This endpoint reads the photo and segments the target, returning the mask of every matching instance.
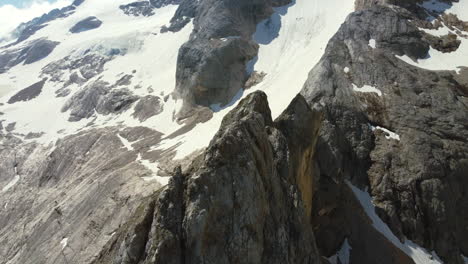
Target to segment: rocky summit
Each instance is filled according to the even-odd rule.
[[[14,31],[0,37],[0,264],[225,264],[243,263],[260,264],[468,264],[468,0],[137,0],[63,0],[63,6],[19,25]]]

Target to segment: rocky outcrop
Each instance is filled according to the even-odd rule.
[[[298,263],[320,263],[310,222],[310,197],[304,192],[310,190],[311,182],[308,166],[313,155],[313,151],[321,115],[309,109],[303,97],[298,96],[276,122],[272,121],[265,94],[257,92],[250,95],[225,117],[219,131],[204,154],[196,158],[186,173],[177,169],[168,186],[143,203],[134,218],[122,228],[94,263]],[[304,139],[303,144],[298,144],[300,139]]]
[[[42,70],[41,76],[49,77],[51,81],[56,82],[64,82],[64,88],[73,83],[78,84],[83,83],[92,78],[98,75],[104,71],[104,65],[113,57],[109,56],[106,56],[94,53],[89,53],[79,57],[72,57],[68,56],[64,58],[57,61],[52,62],[46,65]],[[73,72],[71,75],[66,73]]]
[[[310,73],[302,93],[313,107],[324,111],[325,115],[317,150],[317,164],[320,171],[319,190],[329,182],[342,182],[345,178],[357,186],[369,188],[380,216],[400,239],[407,238],[429,250],[433,250],[447,263],[463,263],[461,256],[468,254],[466,222],[468,218],[465,212],[468,181],[463,175],[468,169],[468,138],[466,122],[468,115],[464,101],[463,83],[456,81],[455,72],[433,72],[409,65],[395,57],[395,54],[419,58],[425,57],[429,45],[408,18],[408,14],[397,9],[377,6],[367,10],[352,13],[330,42],[323,58]],[[336,236],[343,232],[339,229],[329,230],[328,235]],[[375,39],[376,48],[369,46],[369,39]],[[358,88],[365,86],[374,88],[365,92]]]
[[[149,95],[140,99],[136,105],[135,104],[134,112],[132,116],[143,122],[152,117],[162,112],[163,110],[163,106],[159,97]]]
[[[88,118],[92,116],[96,113],[106,115],[112,113],[119,113],[128,109],[134,102],[138,100],[138,96],[133,95],[131,91],[125,88],[121,89],[114,89],[107,83],[101,81],[97,81],[88,85],[81,90],[75,93],[65,104],[62,108],[62,112],[70,111],[70,116],[69,121],[78,121],[84,118]]]
[[[26,64],[31,64],[41,60],[48,56],[55,48],[60,42],[51,41],[46,39],[38,39],[28,43],[20,48],[14,48],[8,49],[0,54],[0,74],[5,72],[9,69],[21,63]]]
[[[11,104],[22,101],[28,101],[33,99],[39,95],[42,91],[42,89],[47,80],[48,79],[44,79],[20,91],[8,100],[8,104]]]
[[[72,33],[79,33],[90,30],[98,28],[102,25],[102,21],[101,21],[97,18],[93,16],[91,16],[80,21],[73,26],[69,31]]]
[[[234,1],[230,0],[214,1],[208,0],[199,2],[187,1],[182,2],[173,19],[171,27],[179,28],[180,21],[186,18],[194,17],[194,30],[189,41],[180,48],[176,74],[176,94],[184,99],[186,105],[200,105],[207,106],[218,103],[222,105],[229,103],[236,93],[242,88],[249,77],[245,65],[258,54],[258,45],[251,39],[258,23],[272,14],[272,6],[288,3],[284,2],[264,0],[248,1]]]
[[[90,263],[109,240],[114,236],[114,232],[134,214],[140,202],[161,186],[156,182],[147,182],[142,179],[149,174],[148,169],[137,161],[141,146],[135,144],[134,151],[125,148],[118,136],[147,145],[156,144],[161,136],[155,131],[143,131],[138,128],[127,128],[123,130],[113,127],[102,129],[93,129],[60,139],[54,146],[45,147],[31,141],[25,142],[11,135],[0,135],[1,144],[0,151],[0,257],[0,263],[49,264]]]

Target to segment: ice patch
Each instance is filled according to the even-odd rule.
[[[348,242],[348,239],[346,238],[343,243],[339,251],[334,255],[327,259],[332,264],[349,264],[350,262],[350,252],[352,248],[350,246]]]
[[[376,47],[376,40],[374,39],[370,39],[368,45],[373,49],[377,48]]]
[[[125,148],[129,151],[133,151],[135,149],[132,146],[132,145],[129,141],[118,134],[117,135],[118,137],[122,143]]]
[[[367,85],[364,85],[364,86],[360,88],[358,87],[354,84],[352,84],[353,88],[353,90],[358,92],[365,93],[377,93],[378,96],[382,96],[382,92],[380,90],[375,87]]]
[[[385,134],[386,139],[394,139],[400,141],[400,136],[394,132],[391,131],[385,128],[379,126],[375,127],[376,126],[371,126],[371,131],[380,130],[386,133]]]
[[[63,238],[65,239],[62,239],[60,243],[62,248],[62,250],[66,248],[68,245],[68,238]]]
[[[393,233],[387,225],[387,224],[382,221],[375,211],[371,196],[366,192],[361,190],[353,185],[347,181],[348,186],[350,187],[358,200],[365,211],[367,215],[371,220],[374,228],[382,234],[392,243],[406,254],[411,257],[416,264],[444,264],[440,259],[435,252],[430,253],[425,249],[420,246],[409,240],[405,240],[403,244]]]
[[[141,154],[138,154],[137,161],[138,162],[144,166],[153,173],[152,174],[151,176],[143,177],[141,178],[145,181],[149,181],[148,182],[152,181],[156,181],[162,185],[167,185],[171,177],[170,176],[166,177],[164,177],[158,176],[159,169],[157,165],[159,165],[157,163],[153,163],[148,160],[142,159],[142,158]]]
[[[11,189],[13,187],[19,182],[20,178],[20,176],[19,175],[15,173],[16,175],[14,177],[7,185],[3,187],[1,192],[0,193],[4,193]],[[15,168],[15,172],[16,172],[16,166]]]

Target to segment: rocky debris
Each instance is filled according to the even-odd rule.
[[[102,25],[102,21],[101,21],[97,18],[95,16],[91,16],[89,17],[84,19],[76,23],[69,31],[72,33],[80,33],[86,31],[87,31],[98,28]]]
[[[46,83],[47,79],[44,79],[20,91],[9,99],[7,103],[11,104],[22,101],[28,101],[33,99],[36,97],[41,93],[45,83]]]
[[[96,113],[104,115],[107,115],[111,113],[119,113],[129,109],[132,104],[139,99],[138,96],[133,95],[131,91],[125,88],[121,89],[114,89],[107,83],[98,80],[87,85],[81,90],[77,92],[66,102],[62,108],[62,112],[70,111],[70,116],[69,121],[78,121],[84,118],[88,118],[92,116]]]
[[[59,140],[53,150],[33,143],[26,143],[14,137],[1,137],[0,158],[0,190],[15,177],[15,168],[20,178],[16,185],[7,192],[0,193],[0,248],[0,264],[13,263],[33,264],[44,263],[66,264],[71,263],[90,263],[104,246],[113,236],[114,232],[134,214],[139,204],[159,186],[156,182],[145,182],[140,178],[148,174],[148,169],[136,162],[137,154],[121,147],[120,139],[116,136],[119,128],[105,128],[85,131]],[[146,144],[157,144],[148,138]],[[66,246],[60,243],[67,238]]]
[[[68,56],[60,60],[52,62],[47,65],[42,69],[41,76],[45,77],[49,77],[50,81],[57,82],[64,82],[64,88],[72,84],[83,84],[88,80],[100,74],[104,71],[104,65],[113,58],[110,56],[105,56],[93,53],[89,53],[76,58]],[[73,74],[68,75],[69,71]]]
[[[146,16],[148,17],[154,15],[154,8],[149,1],[139,1],[131,3],[124,5],[120,5],[119,7],[126,15],[137,16]]]
[[[245,85],[245,89],[248,89],[257,85],[262,82],[266,75],[268,75],[264,72],[257,73],[259,72],[255,71],[254,71],[250,76],[246,82]]]
[[[181,4],[182,0],[146,0],[142,1],[138,1],[130,3],[125,5],[121,5],[119,8],[127,15],[136,16],[150,16],[154,15],[154,9],[160,8],[169,5],[176,5]]]
[[[127,86],[131,85],[131,81],[133,77],[133,75],[127,74],[123,75],[116,83],[115,86]]]
[[[426,41],[430,43],[431,47],[439,51],[446,53],[452,52],[457,50],[461,44],[461,40],[458,39],[456,34],[449,34],[442,36],[439,37],[433,36],[429,34],[425,34],[424,37]]]
[[[320,257],[317,251],[306,203],[311,202],[302,200],[301,191],[310,186],[303,186],[301,173],[309,170],[295,170],[293,166],[299,163],[306,165],[311,153],[306,150],[314,148],[313,144],[318,128],[313,126],[320,122],[320,115],[310,110],[302,97],[298,97],[285,112],[278,124],[272,121],[265,94],[256,92],[243,99],[239,105],[224,118],[222,126],[206,151],[195,160],[186,173],[177,169],[167,188],[156,192],[152,198],[144,201],[133,218],[122,227],[101,253],[94,263],[290,263],[320,263]],[[298,149],[294,149],[296,140],[288,137],[297,133],[310,138]],[[285,125],[300,125],[296,129]],[[300,124],[306,120],[313,122],[308,124]]]
[[[176,94],[184,99],[185,106],[189,108],[194,105],[208,106],[218,103],[222,106],[230,102],[234,95],[242,89],[249,76],[246,69],[246,64],[258,54],[258,44],[253,41],[252,37],[258,23],[272,14],[272,7],[281,4],[286,4],[290,1],[277,1],[259,0],[255,1],[245,0],[240,1],[226,0],[219,1],[209,0],[200,2],[188,1],[182,1],[172,20],[172,25],[166,30],[174,30],[170,27],[180,28],[180,21],[186,21],[187,18],[194,17],[194,28],[189,41],[182,46],[179,51],[176,75]]]
[[[139,121],[143,122],[152,117],[162,112],[163,110],[163,105],[160,98],[156,96],[149,95],[140,99],[136,105],[135,104],[134,112],[132,115],[133,117],[138,119]]]
[[[37,39],[26,44],[19,48],[14,48],[8,49],[0,53],[0,74],[5,72],[9,69],[21,63],[30,64],[38,61],[48,56],[55,48],[60,42],[51,41],[46,39]]]
[[[467,197],[467,178],[462,176],[468,169],[468,131],[466,123],[468,113],[462,99],[463,84],[457,81],[455,72],[433,72],[409,65],[395,57],[396,54],[419,58],[426,56],[428,44],[410,21],[407,13],[401,13],[399,9],[376,6],[350,15],[337,33],[331,40],[322,59],[310,73],[302,93],[312,106],[323,111],[325,116],[317,148],[317,167],[320,171],[319,190],[324,181],[342,182],[344,178],[362,188],[368,187],[379,215],[400,239],[407,238],[430,251],[434,250],[446,263],[462,264],[461,255],[468,253],[466,224],[468,216],[465,212]],[[359,87],[369,85],[381,91],[382,95],[355,92],[352,88],[353,84]],[[377,125],[397,135],[392,138],[378,131]],[[379,49],[369,49],[368,39],[376,39]],[[329,230],[328,237],[340,234],[340,230]],[[349,67],[349,73],[344,73],[343,67]]]

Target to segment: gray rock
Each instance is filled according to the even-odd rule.
[[[426,248],[430,251],[434,250],[446,263],[462,264],[460,255],[468,252],[466,238],[468,234],[464,224],[468,218],[465,208],[466,192],[461,190],[467,188],[468,182],[462,173],[467,171],[468,135],[466,123],[468,112],[463,100],[463,84],[455,79],[454,72],[433,72],[412,66],[396,58],[395,54],[419,58],[425,57],[429,45],[412,21],[417,20],[417,16],[399,9],[377,6],[350,15],[337,33],[331,40],[321,61],[313,68],[301,93],[314,108],[321,109],[325,114],[317,149],[317,167],[320,172],[319,190],[325,181],[341,182],[345,179],[362,188],[368,186],[380,216],[401,240],[405,237]],[[352,83],[357,86],[370,85],[378,88],[383,94],[355,92],[352,88]],[[400,140],[388,138],[378,130],[372,131],[372,127],[381,126],[400,135]],[[377,49],[367,47],[370,38],[377,40]],[[329,229],[327,236],[339,235],[339,229]],[[344,66],[350,69],[349,74],[343,73]]]
[[[126,15],[137,16],[150,16],[154,15],[154,8],[150,3],[149,1],[137,1],[139,2],[135,2],[124,5],[122,5],[119,7]]]
[[[35,42],[34,43],[27,51],[24,58],[24,64],[30,64],[40,60],[48,56],[55,48],[59,43],[59,42],[50,41],[45,39],[42,39]]]
[[[207,106],[217,103],[224,105],[230,102],[234,95],[243,87],[249,76],[246,70],[247,62],[253,59],[258,54],[258,45],[251,39],[258,23],[272,14],[272,6],[288,3],[288,1],[274,2],[266,0],[244,1],[223,0],[221,1],[207,0],[198,2],[192,1],[182,1],[172,20],[172,25],[167,30],[174,31],[174,26],[177,30],[185,23],[187,18],[194,17],[194,30],[189,41],[180,48],[176,74],[176,94],[183,98],[186,106],[198,105]]]
[[[107,115],[111,113],[119,113],[129,109],[129,108],[134,102],[138,100],[138,97],[134,95],[127,89],[113,89],[106,83],[99,80],[88,85],[73,95],[65,104],[62,108],[62,112],[70,111],[70,121],[78,121],[84,118],[89,118],[96,112],[100,114]]]
[[[75,24],[69,31],[72,33],[80,33],[86,31],[87,31],[98,28],[102,25],[102,21],[101,21],[97,18],[95,16],[91,16],[89,17],[84,19]]]
[[[156,96],[149,95],[140,99],[136,105],[135,104],[134,112],[132,115],[133,117],[138,119],[139,121],[143,122],[152,117],[162,112],[163,110],[163,105],[160,98]]]
[[[306,204],[301,195],[301,190],[307,188],[299,171],[289,171],[290,166],[302,160],[305,166],[310,156],[302,151],[313,147],[313,139],[318,129],[312,125],[320,122],[319,116],[309,109],[303,98],[298,97],[284,114],[284,119],[278,124],[272,122],[265,93],[256,92],[240,102],[239,106],[226,116],[220,129],[205,153],[197,158],[187,172],[176,171],[167,188],[155,193],[153,197],[143,202],[139,209],[130,222],[120,229],[114,240],[110,242],[94,263],[297,263],[320,263],[320,257],[315,246],[314,237]],[[292,132],[311,136],[312,139],[304,144],[298,150],[286,134]],[[290,117],[293,121],[287,125],[299,125],[300,121],[314,121],[307,126],[284,128],[291,132],[282,131],[285,120]]]
[[[53,150],[34,143],[26,143],[16,138],[1,137],[2,145],[0,152],[0,238],[0,263],[46,264],[51,263],[63,264],[72,263],[90,263],[104,246],[112,237],[113,233],[135,213],[140,201],[149,196],[160,184],[144,182],[141,178],[150,172],[136,161],[137,153],[124,149],[117,135],[119,128],[108,128],[97,130],[90,130],[59,140]],[[1,192],[4,186],[15,177],[15,167],[20,179],[9,191]],[[62,249],[61,240],[68,238],[67,246]],[[148,137],[145,144],[158,144]]]
[[[0,54],[0,74],[6,72],[11,68],[21,63],[30,64],[38,61],[48,56],[55,48],[59,43],[45,39],[39,39],[30,42],[20,48],[13,48],[7,49]]]
[[[57,61],[52,62],[45,66],[42,70],[41,76],[49,77],[50,81],[59,82],[65,82],[64,88],[73,83],[77,83],[78,84],[83,83],[92,78],[98,75],[104,71],[104,65],[113,58],[110,56],[104,56],[102,55],[89,53],[81,57],[72,59],[68,56],[64,58]],[[70,76],[66,75],[70,72],[74,72]]]
[[[42,89],[47,80],[48,79],[44,79],[22,90],[10,98],[7,103],[11,104],[22,101],[28,101],[33,99],[39,95],[42,91]]]

